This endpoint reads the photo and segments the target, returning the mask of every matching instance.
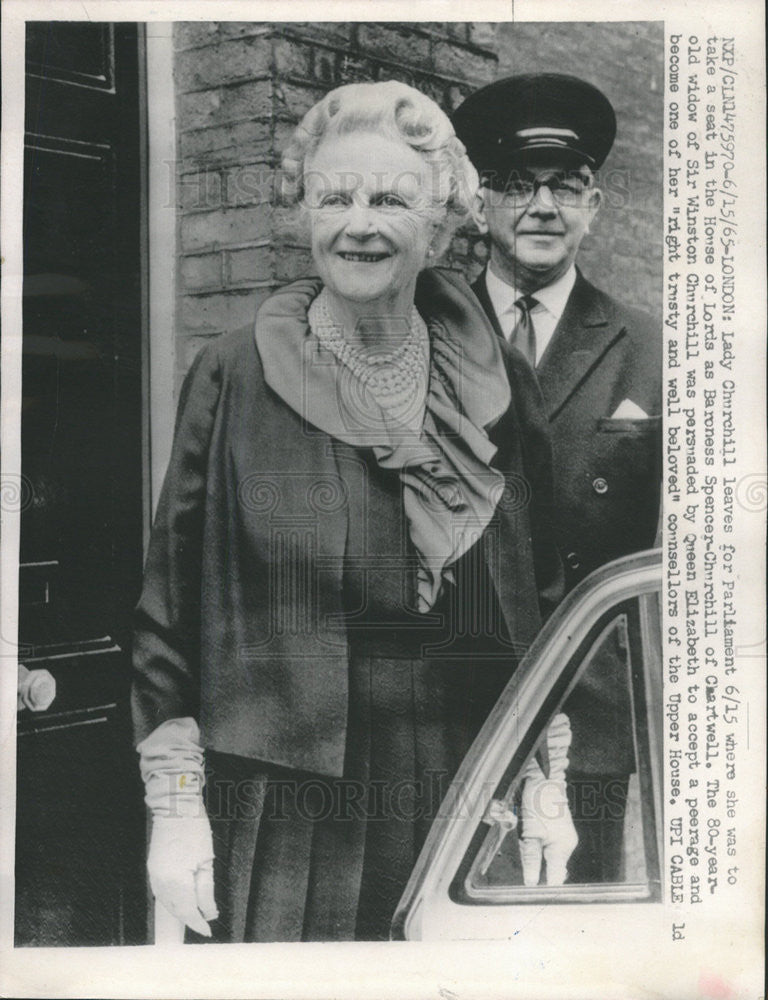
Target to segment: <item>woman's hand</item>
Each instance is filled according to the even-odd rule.
[[[214,899],[213,870],[213,846],[210,824],[207,816],[166,816],[154,815],[147,865],[152,892],[168,911],[199,934],[210,938],[211,931],[207,921],[216,919],[218,912]]]
[[[136,747],[140,755],[140,769],[145,785],[145,801],[152,812],[152,829],[147,866],[152,890],[156,898],[170,913],[199,934],[210,938],[211,932],[207,922],[219,916],[214,899],[213,870],[214,851],[211,829],[202,794],[204,781],[203,756],[197,723],[191,716],[165,721]]]
[[[568,763],[567,755],[571,740],[570,724],[567,716],[560,712],[551,722],[546,735],[549,776],[545,775],[536,759],[531,760],[525,772],[520,815],[521,827],[520,851],[523,870],[523,879],[526,886],[539,885],[542,861],[546,864],[546,885],[559,885],[564,883],[567,875],[567,862],[579,841],[568,806],[565,784],[565,773]]]

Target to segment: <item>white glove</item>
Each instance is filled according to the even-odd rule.
[[[162,724],[139,745],[141,771],[146,791],[145,800],[153,814],[151,839],[147,864],[152,891],[159,902],[172,914],[199,934],[210,937],[211,931],[207,921],[215,919],[218,913],[214,899],[213,870],[214,852],[210,825],[203,802],[203,752],[199,745],[199,730],[192,718],[170,720]]]
[[[545,776],[537,760],[533,757],[525,770],[520,813],[521,831],[520,848],[524,883],[527,887],[539,885],[542,860],[546,863],[546,885],[560,885],[565,882],[568,859],[577,845],[578,839],[568,805],[565,786],[565,772],[568,765],[567,755],[571,740],[570,724],[567,715],[560,713],[551,721],[546,737],[549,762],[549,777]]]
[[[218,913],[214,899],[213,868],[213,848],[210,824],[206,815],[196,817],[180,817],[154,816],[147,865],[152,892],[168,911],[199,934],[210,937],[211,931],[207,921],[215,919]]]

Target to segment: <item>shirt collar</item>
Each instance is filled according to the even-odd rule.
[[[551,314],[557,323],[560,319],[576,280],[576,267],[572,265],[563,275],[550,284],[538,290],[535,295],[538,304],[533,311],[541,307]],[[485,278],[487,291],[498,317],[511,312],[516,301],[523,293],[497,276],[489,266],[486,271]]]
[[[576,268],[572,264],[569,269],[559,278],[548,286],[538,290],[535,294],[538,303],[550,313],[557,323],[561,317],[576,280]]]

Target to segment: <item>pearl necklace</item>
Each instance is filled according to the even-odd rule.
[[[383,351],[379,348],[350,343],[345,337],[343,327],[332,316],[324,288],[311,305],[308,314],[311,329],[323,347],[330,351],[375,398],[379,405],[390,411],[413,407],[415,395],[425,396],[429,363],[429,340],[426,324],[413,305],[410,312],[407,334],[395,351]]]

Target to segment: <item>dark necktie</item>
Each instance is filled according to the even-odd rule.
[[[510,343],[520,351],[527,359],[531,367],[535,367],[536,357],[536,350],[535,333],[530,313],[537,303],[536,298],[530,295],[520,296],[515,302],[515,306],[520,310],[520,316],[510,335]]]

